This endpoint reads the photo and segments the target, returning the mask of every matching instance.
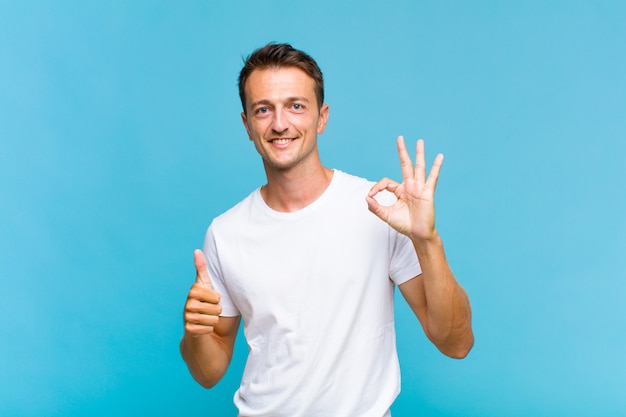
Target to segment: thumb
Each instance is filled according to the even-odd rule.
[[[369,211],[376,215],[376,216],[381,217],[380,213],[380,209],[381,207],[378,201],[374,198],[370,196],[366,196],[366,200]]]
[[[203,287],[208,288],[212,288],[212,284],[207,268],[205,256],[201,250],[197,249],[194,252],[194,262],[196,270],[196,282]]]
[[[389,207],[381,204],[375,197],[377,191],[372,190],[366,198],[366,202],[369,210],[371,212],[384,221],[388,221],[386,219],[388,215]]]
[[[366,200],[369,211],[376,215],[386,223],[389,216],[391,208],[390,207],[397,202],[397,195],[395,203],[389,202],[389,205],[385,205],[388,199],[383,196],[383,200],[379,202],[378,196],[385,191],[395,194],[399,187],[397,182],[384,178],[377,183],[371,188],[366,197]]]

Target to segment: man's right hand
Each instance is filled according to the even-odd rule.
[[[194,252],[194,260],[196,271],[196,281],[190,289],[184,309],[184,322],[185,330],[188,334],[195,335],[211,334],[219,321],[219,316],[222,311],[220,303],[220,294],[213,289],[210,277],[207,269],[206,260],[202,251],[197,249]]]

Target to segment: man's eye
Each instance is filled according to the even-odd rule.
[[[302,109],[302,105],[298,103],[294,103],[293,105],[293,109],[296,110],[300,110]]]
[[[257,113],[264,114],[268,112],[269,111],[267,107],[262,107],[258,109],[257,108]]]

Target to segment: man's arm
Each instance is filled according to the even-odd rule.
[[[399,288],[403,296],[419,320],[426,335],[443,354],[454,358],[464,358],[472,348],[474,340],[471,324],[471,309],[469,299],[466,293],[456,280],[446,260],[441,241],[438,237],[435,242],[428,243],[416,249],[422,270],[422,274],[400,285]]]
[[[390,179],[382,179],[372,188],[366,199],[370,210],[396,230],[409,237],[413,244],[422,269],[421,275],[400,285],[400,290],[419,320],[427,336],[443,354],[460,359],[467,355],[474,343],[474,338],[471,325],[471,310],[469,300],[466,293],[456,280],[447,262],[441,239],[435,227],[434,193],[444,155],[438,154],[427,179],[426,172],[423,140],[417,142],[415,170],[409,156],[402,137],[397,137],[398,152],[401,164],[403,180],[402,185]],[[398,199],[393,206],[382,206],[373,197],[384,189],[393,192]]]
[[[234,345],[240,322],[240,317],[220,317],[221,310],[219,293],[213,289],[206,265],[206,261],[202,252],[197,249],[194,253],[194,259],[197,273],[196,281],[189,292],[184,311],[185,332],[180,344],[181,354],[195,380],[207,389],[213,387],[225,374],[233,355]]]

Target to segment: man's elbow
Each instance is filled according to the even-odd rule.
[[[195,367],[193,368],[189,367],[190,374],[197,383],[206,389],[210,389],[216,386],[220,381],[224,375],[227,369],[203,369],[199,367]]]
[[[204,366],[196,361],[194,357],[185,345],[181,341],[181,349],[180,349],[182,357],[187,366],[189,372],[194,380],[205,389],[212,389],[221,379],[226,371],[226,367],[219,369],[212,368],[205,364]]]
[[[437,346],[442,353],[447,356],[454,359],[464,359],[468,355],[472,348],[474,344],[474,338],[472,333],[466,337],[453,343],[442,346]]]
[[[216,380],[199,377],[192,375],[193,376],[195,381],[204,388],[208,390],[216,386],[219,381],[219,379]]]
[[[188,368],[193,379],[201,386],[206,389],[210,389],[216,386],[223,376],[225,372],[206,372],[199,368]]]

